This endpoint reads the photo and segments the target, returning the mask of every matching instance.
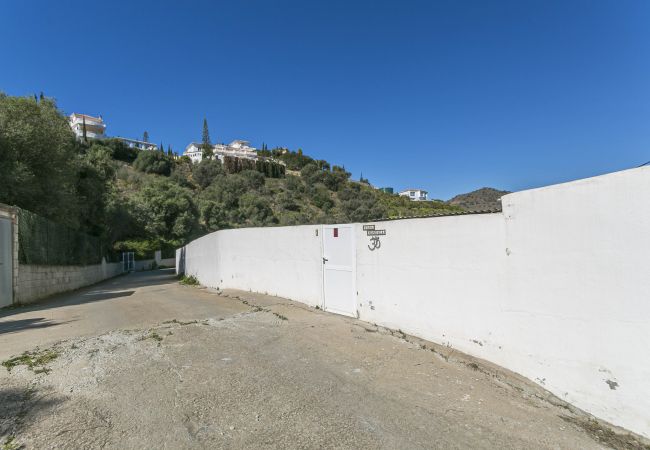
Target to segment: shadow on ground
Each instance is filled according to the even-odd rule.
[[[52,308],[75,305],[99,301],[116,299],[131,296],[137,288],[151,286],[164,285],[178,282],[173,268],[126,274],[119,277],[107,280],[91,286],[74,291],[58,294],[39,301],[33,304],[13,306],[0,310],[0,319],[16,314],[25,312],[46,310]]]
[[[0,448],[22,448],[10,446],[13,439],[21,434],[29,425],[32,419],[51,410],[59,404],[65,401],[65,399],[57,395],[50,393],[44,393],[35,388],[26,388],[8,387],[4,386],[0,388],[0,420]]]
[[[40,316],[39,318],[32,318],[17,320],[11,320],[0,322],[0,334],[6,334],[13,333],[25,330],[41,328],[46,328],[63,324],[69,323],[72,321],[53,321]]]

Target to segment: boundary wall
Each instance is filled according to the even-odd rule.
[[[19,265],[17,277],[18,279],[17,286],[14,292],[14,303],[27,304],[55,294],[73,290],[94,284],[122,273],[122,263],[107,263],[103,261],[101,264],[81,266]]]
[[[650,265],[650,166],[506,195],[502,199],[503,213],[382,221],[356,225],[356,311],[360,319],[415,335],[503,366],[538,383],[562,399],[602,419],[650,438]],[[177,251],[177,271],[196,276],[202,285],[218,288],[232,288],[272,294],[323,308],[322,226],[309,226],[223,230],[200,238]],[[370,238],[363,224],[386,230],[380,237],[381,246],[371,251]]]
[[[117,276],[123,272],[123,263],[107,263],[103,258],[101,264],[85,265],[48,265],[20,264],[19,259],[19,233],[17,208],[0,203],[0,217],[12,220],[12,252],[12,304],[26,304],[34,302],[55,294],[73,290],[96,283],[103,280]]]

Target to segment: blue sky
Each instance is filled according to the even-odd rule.
[[[346,167],[357,179],[361,171],[374,185],[427,188],[433,198],[445,198],[485,186],[518,190],[634,167],[650,159],[650,2],[645,0],[551,1],[340,1],[130,1],[103,2],[17,1],[0,3],[0,90],[14,96],[42,92],[56,98],[63,111],[104,115],[109,134],[140,138],[146,129],[152,141],[181,151],[191,140],[200,140],[203,117],[207,117],[213,141],[249,140],[255,145],[286,146]]]

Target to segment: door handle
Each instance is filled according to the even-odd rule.
[[[328,259],[324,257],[322,258],[323,260],[323,264],[325,264],[328,260]]]

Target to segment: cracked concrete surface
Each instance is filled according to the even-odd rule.
[[[168,271],[130,275],[29,308],[6,311],[0,315],[0,349],[5,357],[38,347],[55,350],[60,356],[47,364],[50,372],[36,373],[24,366],[0,370],[0,444],[13,437],[13,443],[30,448],[519,448],[645,448],[645,443],[590,421],[585,415],[554,401],[546,391],[512,373],[462,355],[449,356],[449,350],[349,318],[329,314],[279,298],[238,292],[214,293],[199,288],[180,286]],[[116,293],[134,291],[130,294],[83,302],[89,292],[103,291]],[[28,327],[39,316],[53,325],[46,327]]]

